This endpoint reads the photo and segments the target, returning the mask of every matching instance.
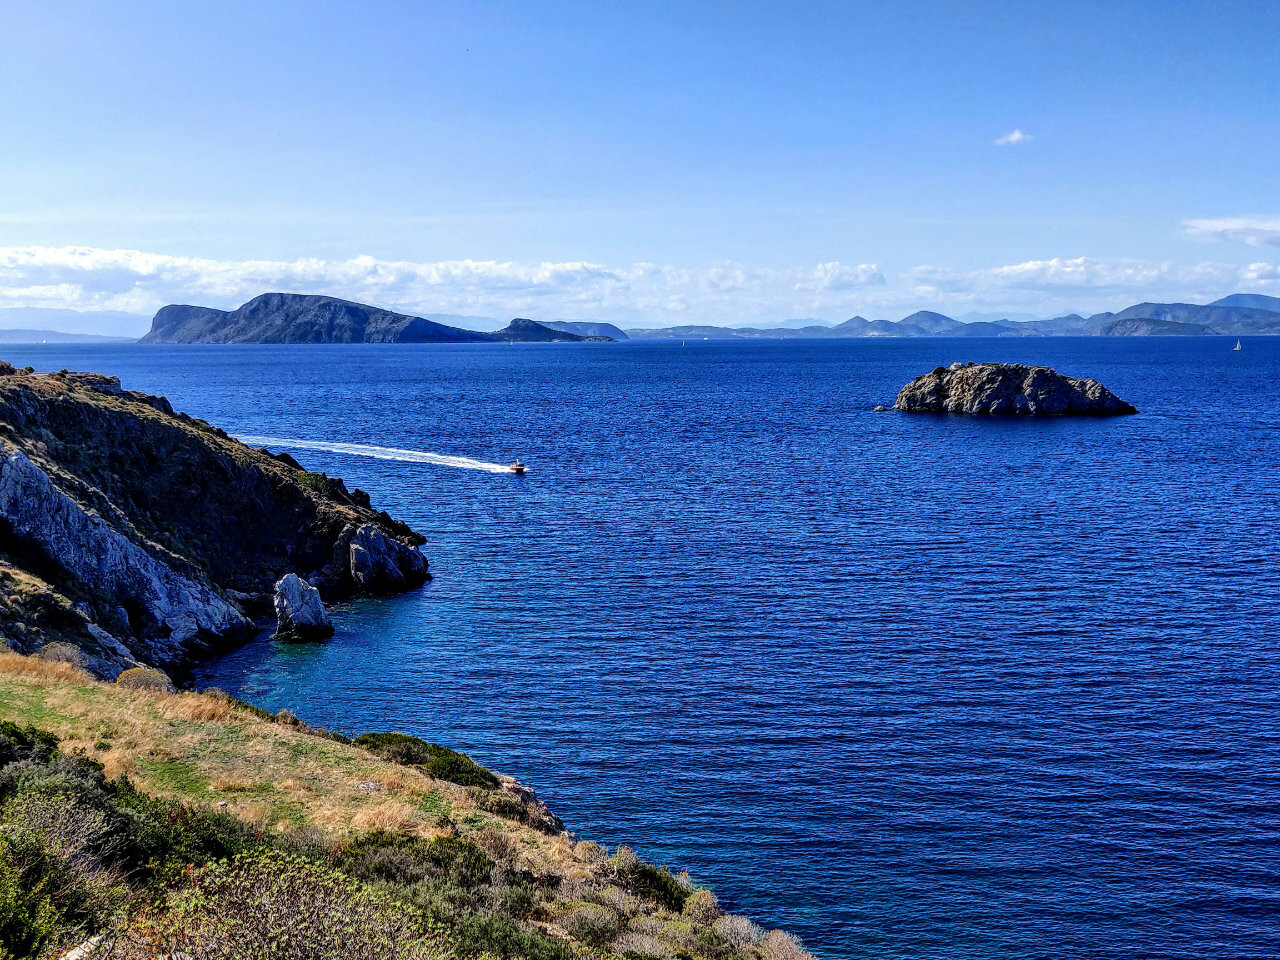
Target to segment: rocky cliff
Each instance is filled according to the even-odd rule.
[[[941,367],[910,382],[898,394],[894,409],[905,412],[938,412],[997,415],[1105,416],[1137,413],[1136,409],[1094,380],[1067,377],[1048,367],[995,363],[954,363],[949,368]]]
[[[11,648],[30,653],[58,640],[80,646],[95,673],[108,677],[140,663],[179,673],[196,658],[249,637],[272,609],[273,584],[287,573],[298,573],[328,598],[403,589],[425,581],[428,565],[417,548],[423,539],[403,524],[373,510],[366,495],[324,475],[304,471],[290,458],[248,448],[214,427],[174,411],[165,399],[121,389],[118,379],[91,374],[32,374],[0,363],[0,631]]]

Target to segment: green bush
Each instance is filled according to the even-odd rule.
[[[43,890],[32,887],[31,880],[15,861],[7,841],[0,844],[0,957],[37,957],[55,937],[59,928],[59,911]]]
[[[355,738],[354,744],[395,763],[419,768],[434,778],[462,785],[493,789],[499,787],[499,781],[492,773],[463,753],[398,732],[369,732]]]
[[[684,888],[666,867],[658,868],[646,863],[640,862],[626,879],[634,892],[662,907],[677,912],[682,910],[690,892]]]
[[[163,954],[196,956],[210,960],[260,960],[264,957],[293,957],[311,960],[437,960],[444,954],[424,926],[387,898],[350,878],[306,860],[273,852],[209,864],[193,873],[185,886],[169,897],[163,907],[139,919],[130,932],[131,947],[139,960]]]
[[[296,476],[297,483],[306,489],[323,496],[332,496],[332,480],[325,474],[302,470]]]
[[[564,943],[537,932],[525,930],[512,920],[496,913],[483,912],[467,916],[452,928],[451,936],[461,955],[469,957],[485,955],[508,960],[572,960],[574,952]]]
[[[607,948],[621,932],[625,923],[618,914],[607,908],[593,904],[585,904],[577,907],[565,918],[565,927],[574,939],[593,947]]]
[[[120,673],[116,680],[117,685],[132,690],[143,690],[159,692],[174,692],[175,687],[171,679],[164,672],[157,669],[146,667],[135,667],[124,670]]]
[[[700,927],[706,927],[712,925],[721,915],[717,898],[710,890],[699,890],[688,895],[682,907],[682,917],[695,926]]]

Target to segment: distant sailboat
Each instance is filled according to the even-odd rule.
[[[1234,348],[1235,351],[1240,351],[1242,348],[1242,342],[1238,339],[1236,344]]]

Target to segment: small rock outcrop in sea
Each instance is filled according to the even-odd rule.
[[[325,639],[334,634],[334,628],[326,611],[318,590],[293,573],[289,573],[275,585],[274,606],[277,619],[276,638],[290,641],[303,641]]]
[[[107,679],[139,664],[179,676],[196,660],[251,637],[272,613],[276,583],[295,572],[327,600],[414,587],[427,579],[427,561],[417,549],[424,539],[398,521],[371,508],[367,495],[323,474],[306,472],[293,459],[246,447],[212,425],[174,411],[166,399],[123,389],[116,378],[84,373],[33,374],[0,362],[0,639],[12,649],[29,654],[56,642],[74,645],[92,672]]]
[[[373,524],[365,524],[351,532],[349,548],[349,571],[353,582],[362,589],[371,592],[395,592],[420,583],[426,578],[427,562],[417,550],[389,537]]]
[[[1137,413],[1136,409],[1094,380],[1067,377],[1048,367],[998,363],[954,363],[949,367],[940,367],[908,383],[898,394],[893,409],[904,412],[940,412],[985,415],[1106,416]]]

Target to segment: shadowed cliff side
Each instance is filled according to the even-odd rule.
[[[121,389],[117,378],[78,373],[32,374],[0,363],[0,630],[11,648],[30,653],[58,640],[79,646],[94,672],[107,677],[140,663],[178,672],[198,658],[254,634],[254,618],[269,614],[273,584],[287,573],[299,573],[328,599],[409,588],[427,579],[427,563],[416,547],[424,540],[400,522],[372,509],[364,492],[347,490],[342,481],[302,470],[292,459],[249,448],[202,421],[174,412],[165,399]]]

